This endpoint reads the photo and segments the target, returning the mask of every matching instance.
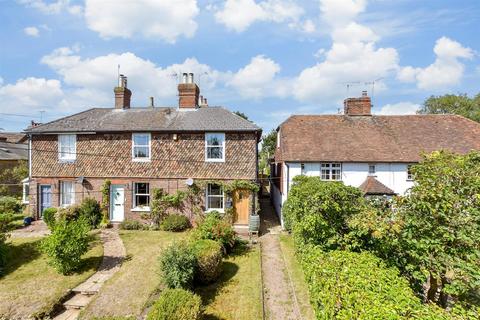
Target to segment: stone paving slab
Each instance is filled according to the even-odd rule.
[[[67,310],[53,319],[57,320],[75,320],[79,317],[81,310],[77,309],[69,309],[71,310]]]
[[[80,309],[86,307],[91,300],[92,300],[93,296],[86,295],[82,294],[75,294],[74,296],[63,304],[64,305],[66,309]]]
[[[50,234],[50,232],[46,224],[41,220],[36,220],[38,221],[33,221],[31,225],[14,230],[10,232],[10,236],[13,238],[19,238],[38,237],[42,237]]]

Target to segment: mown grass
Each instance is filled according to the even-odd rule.
[[[205,306],[205,319],[236,319],[241,320],[262,319],[262,306],[260,252],[258,246],[248,248],[245,246],[240,246],[234,250],[234,252],[225,258],[223,265],[223,271],[219,281],[207,286],[199,287],[194,291],[200,295]]]
[[[47,262],[47,257],[40,250],[39,245],[42,238],[15,238],[8,240],[9,246],[8,258],[4,276],[0,278],[0,319],[28,319],[34,314],[38,315],[48,313],[53,307],[68,291],[84,281],[95,272],[103,256],[103,248],[97,235],[91,248],[84,257],[84,261],[80,271],[69,276],[64,276],[56,272]]]
[[[151,300],[161,287],[161,278],[159,274],[159,269],[158,258],[164,248],[174,240],[178,240],[185,237],[185,233],[177,233],[158,231],[133,231],[121,230],[120,235],[125,246],[127,254],[127,259],[123,263],[119,271],[110,279],[106,282],[92,301],[82,313],[80,318],[87,319],[109,317],[123,317],[128,316],[139,317]]]
[[[310,298],[308,290],[308,286],[305,280],[303,271],[295,256],[295,253],[293,239],[291,235],[280,235],[280,243],[282,251],[285,257],[285,262],[288,269],[290,273],[297,298],[301,314],[303,319],[315,319],[313,309],[310,303]]]

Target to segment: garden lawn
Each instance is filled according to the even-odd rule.
[[[159,274],[159,265],[158,258],[163,249],[174,240],[178,240],[185,237],[185,233],[177,233],[158,231],[134,231],[120,230],[120,235],[126,249],[127,257],[118,272],[110,279],[106,282],[92,301],[81,314],[81,319],[89,319],[97,317],[120,316],[132,316],[137,317],[141,315],[147,305],[152,302],[152,298],[158,291],[161,286],[161,278]]]
[[[298,261],[295,256],[295,253],[293,239],[291,235],[280,235],[280,241],[281,249],[284,255],[286,265],[290,273],[292,280],[296,296],[298,301],[301,314],[303,319],[315,319],[314,312],[312,307],[310,303],[310,296],[308,290],[308,286],[305,280],[304,274]]]
[[[38,247],[42,238],[16,238],[8,240],[10,246],[5,274],[0,280],[0,319],[25,319],[34,314],[41,315],[50,311],[68,291],[84,281],[94,273],[102,259],[103,253],[103,248],[97,235],[91,248],[84,257],[84,263],[79,272],[69,276],[64,276],[56,272],[54,268],[47,264],[47,258]]]
[[[205,305],[205,319],[236,319],[241,320],[262,319],[262,298],[260,256],[260,251],[258,245],[250,249],[242,246],[234,250],[233,253],[224,259],[222,275],[219,281],[207,286],[199,287],[194,291],[202,297],[203,304]]]

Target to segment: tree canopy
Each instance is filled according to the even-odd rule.
[[[418,112],[420,114],[455,114],[460,115],[475,121],[480,122],[480,94],[477,94],[475,97],[471,98],[466,94],[459,94],[457,95],[451,94],[439,96],[432,96],[426,99],[422,107]]]
[[[259,155],[259,167],[260,171],[269,175],[268,158],[273,156],[275,151],[276,145],[277,133],[276,131],[272,129],[268,134],[264,134],[262,138],[262,146]]]

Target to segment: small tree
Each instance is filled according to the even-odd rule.
[[[418,289],[425,288],[425,300],[436,302],[445,307],[457,298],[463,299],[470,293],[480,289],[480,269],[478,265],[480,257],[480,152],[474,152],[464,155],[456,155],[446,152],[435,152],[424,157],[423,162],[413,168],[415,184],[408,195],[397,203],[399,219],[403,225],[399,234],[399,242],[402,268],[416,284]]]

